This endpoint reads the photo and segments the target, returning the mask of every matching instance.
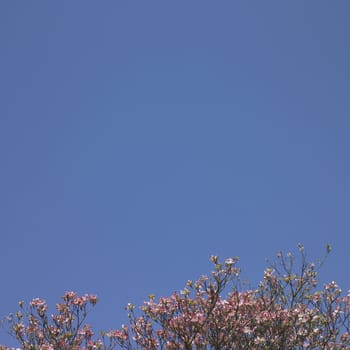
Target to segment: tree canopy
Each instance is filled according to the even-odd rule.
[[[74,292],[65,292],[60,303],[56,303],[56,314],[48,316],[48,304],[42,299],[33,299],[27,307],[23,302],[19,302],[19,311],[4,319],[3,325],[16,338],[22,349],[29,350],[37,349],[48,350],[108,349],[145,350],[211,350],[253,350],[326,349],[331,350],[350,349],[350,294],[343,293],[335,281],[319,286],[318,279],[318,271],[322,264],[323,260],[317,264],[307,261],[303,246],[299,245],[300,259],[296,259],[294,255],[278,253],[276,261],[272,263],[265,269],[262,281],[254,288],[245,288],[240,279],[240,269],[238,265],[238,258],[229,258],[221,262],[217,256],[211,256],[213,271],[195,281],[188,281],[183,289],[167,297],[157,298],[152,294],[139,309],[132,304],[126,306],[129,324],[96,335],[86,321],[87,312],[99,301],[95,295],[79,295]],[[13,349],[3,345],[0,350]],[[326,253],[331,252],[328,244]]]

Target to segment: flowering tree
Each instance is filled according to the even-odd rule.
[[[63,302],[56,304],[57,315],[47,316],[47,305],[43,300],[35,299],[30,303],[28,311],[24,311],[24,304],[20,302],[20,311],[7,319],[11,334],[17,339],[23,349],[64,350],[93,349],[160,350],[206,350],[255,350],[324,349],[331,350],[350,349],[350,294],[344,294],[334,281],[318,289],[317,276],[319,265],[307,262],[303,247],[299,245],[301,260],[297,266],[294,257],[290,254],[277,254],[277,261],[264,271],[264,278],[255,289],[244,290],[240,287],[238,258],[231,258],[221,263],[216,255],[211,257],[214,269],[210,276],[203,276],[196,282],[188,281],[183,290],[170,296],[157,299],[152,294],[138,311],[132,303],[127,306],[129,325],[103,333],[95,339],[92,331],[85,321],[89,306],[94,306],[98,300],[92,295],[79,296],[75,293],[69,291],[62,297]],[[9,349],[3,345],[0,350]],[[327,254],[331,250],[328,245]]]

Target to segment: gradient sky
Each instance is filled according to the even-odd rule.
[[[98,294],[100,301],[88,321],[98,329],[117,327],[125,320],[124,306],[130,301],[139,304],[151,293],[166,295],[182,288],[186,280],[210,271],[209,255],[240,256],[244,275],[254,282],[261,278],[267,256],[273,258],[278,250],[294,250],[298,242],[303,243],[311,258],[322,257],[326,243],[330,242],[334,248],[321,278],[337,280],[344,290],[350,289],[348,273],[350,234],[350,157],[350,45],[350,2],[346,0],[332,1],[213,1],[201,0],[177,1],[153,0],[147,1],[35,0],[31,1],[3,0],[0,4],[0,205],[1,268],[0,316],[17,310],[17,301],[41,296],[53,305],[66,290]],[[7,335],[1,330],[0,343],[9,342]]]

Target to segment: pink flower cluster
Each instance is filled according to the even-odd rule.
[[[88,325],[82,325],[87,315],[89,305],[94,306],[97,302],[97,297],[94,295],[86,295],[80,296],[73,292],[67,292],[62,296],[63,302],[55,304],[58,312],[50,317],[47,314],[48,307],[44,299],[34,298],[29,305],[29,310],[24,310],[24,302],[19,303],[20,309],[15,315],[11,315],[7,319],[11,326],[11,334],[18,340],[21,345],[21,349],[28,350],[38,349],[45,350],[54,350],[59,349],[66,350],[91,349],[96,349],[100,347],[100,341],[96,342],[92,340],[93,333]],[[0,350],[7,349],[12,349],[4,346],[0,346]]]
[[[176,293],[167,298],[160,298],[156,303],[153,296],[141,309],[144,315],[137,317],[132,309],[130,315],[133,340],[142,348],[149,349],[214,349],[318,349],[348,349],[350,345],[349,330],[349,318],[350,312],[349,295],[340,298],[341,291],[334,282],[327,285],[319,292],[310,292],[315,286],[315,276],[313,264],[303,266],[302,274],[298,276],[292,273],[284,261],[285,275],[276,275],[275,269],[267,269],[264,274],[264,280],[257,290],[239,291],[235,288],[222,298],[221,292],[235,273],[228,271],[220,265],[213,274],[211,279],[203,278],[195,283],[189,282],[181,296]]]
[[[73,292],[68,292],[62,297],[63,302],[56,305],[58,314],[47,317],[47,306],[44,300],[38,299],[31,300],[29,313],[24,316],[23,303],[19,303],[21,310],[10,320],[11,330],[23,349],[64,350],[93,349],[162,350],[197,349],[268,350],[320,349],[335,350],[350,349],[350,293],[344,295],[334,280],[317,290],[317,272],[314,264],[306,262],[303,246],[299,246],[301,261],[298,274],[294,270],[294,257],[290,254],[278,254],[278,262],[265,270],[263,279],[257,288],[252,290],[241,290],[236,257],[228,259],[221,264],[217,256],[211,256],[215,268],[210,276],[203,276],[197,281],[188,281],[183,290],[168,297],[162,297],[157,300],[152,294],[139,311],[131,304],[127,306],[129,325],[103,333],[96,340],[90,327],[84,323],[88,305],[94,306],[97,301],[96,296],[86,295],[80,296]],[[9,349],[0,345],[0,350]]]

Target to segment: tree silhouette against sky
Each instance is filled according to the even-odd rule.
[[[265,269],[263,279],[255,289],[244,289],[241,284],[238,258],[228,258],[222,263],[217,256],[210,256],[214,267],[210,275],[201,277],[196,281],[188,281],[183,289],[167,297],[157,298],[153,295],[138,309],[132,304],[127,305],[129,324],[100,334],[96,337],[91,328],[85,321],[89,309],[97,304],[97,297],[93,295],[81,296],[74,292],[66,292],[60,303],[56,304],[57,314],[48,315],[48,306],[44,300],[37,298],[31,301],[27,310],[23,302],[19,303],[20,309],[17,313],[9,316],[4,321],[4,325],[17,340],[22,349],[62,350],[93,349],[136,349],[155,350],[230,349],[234,350],[327,349],[332,350],[349,349],[350,345],[349,323],[350,311],[350,293],[345,295],[334,280],[319,288],[317,274],[323,260],[316,265],[307,261],[303,246],[299,244],[300,262],[290,253],[277,253],[277,261]],[[327,256],[331,247],[327,245]],[[10,348],[2,345],[1,350]]]

